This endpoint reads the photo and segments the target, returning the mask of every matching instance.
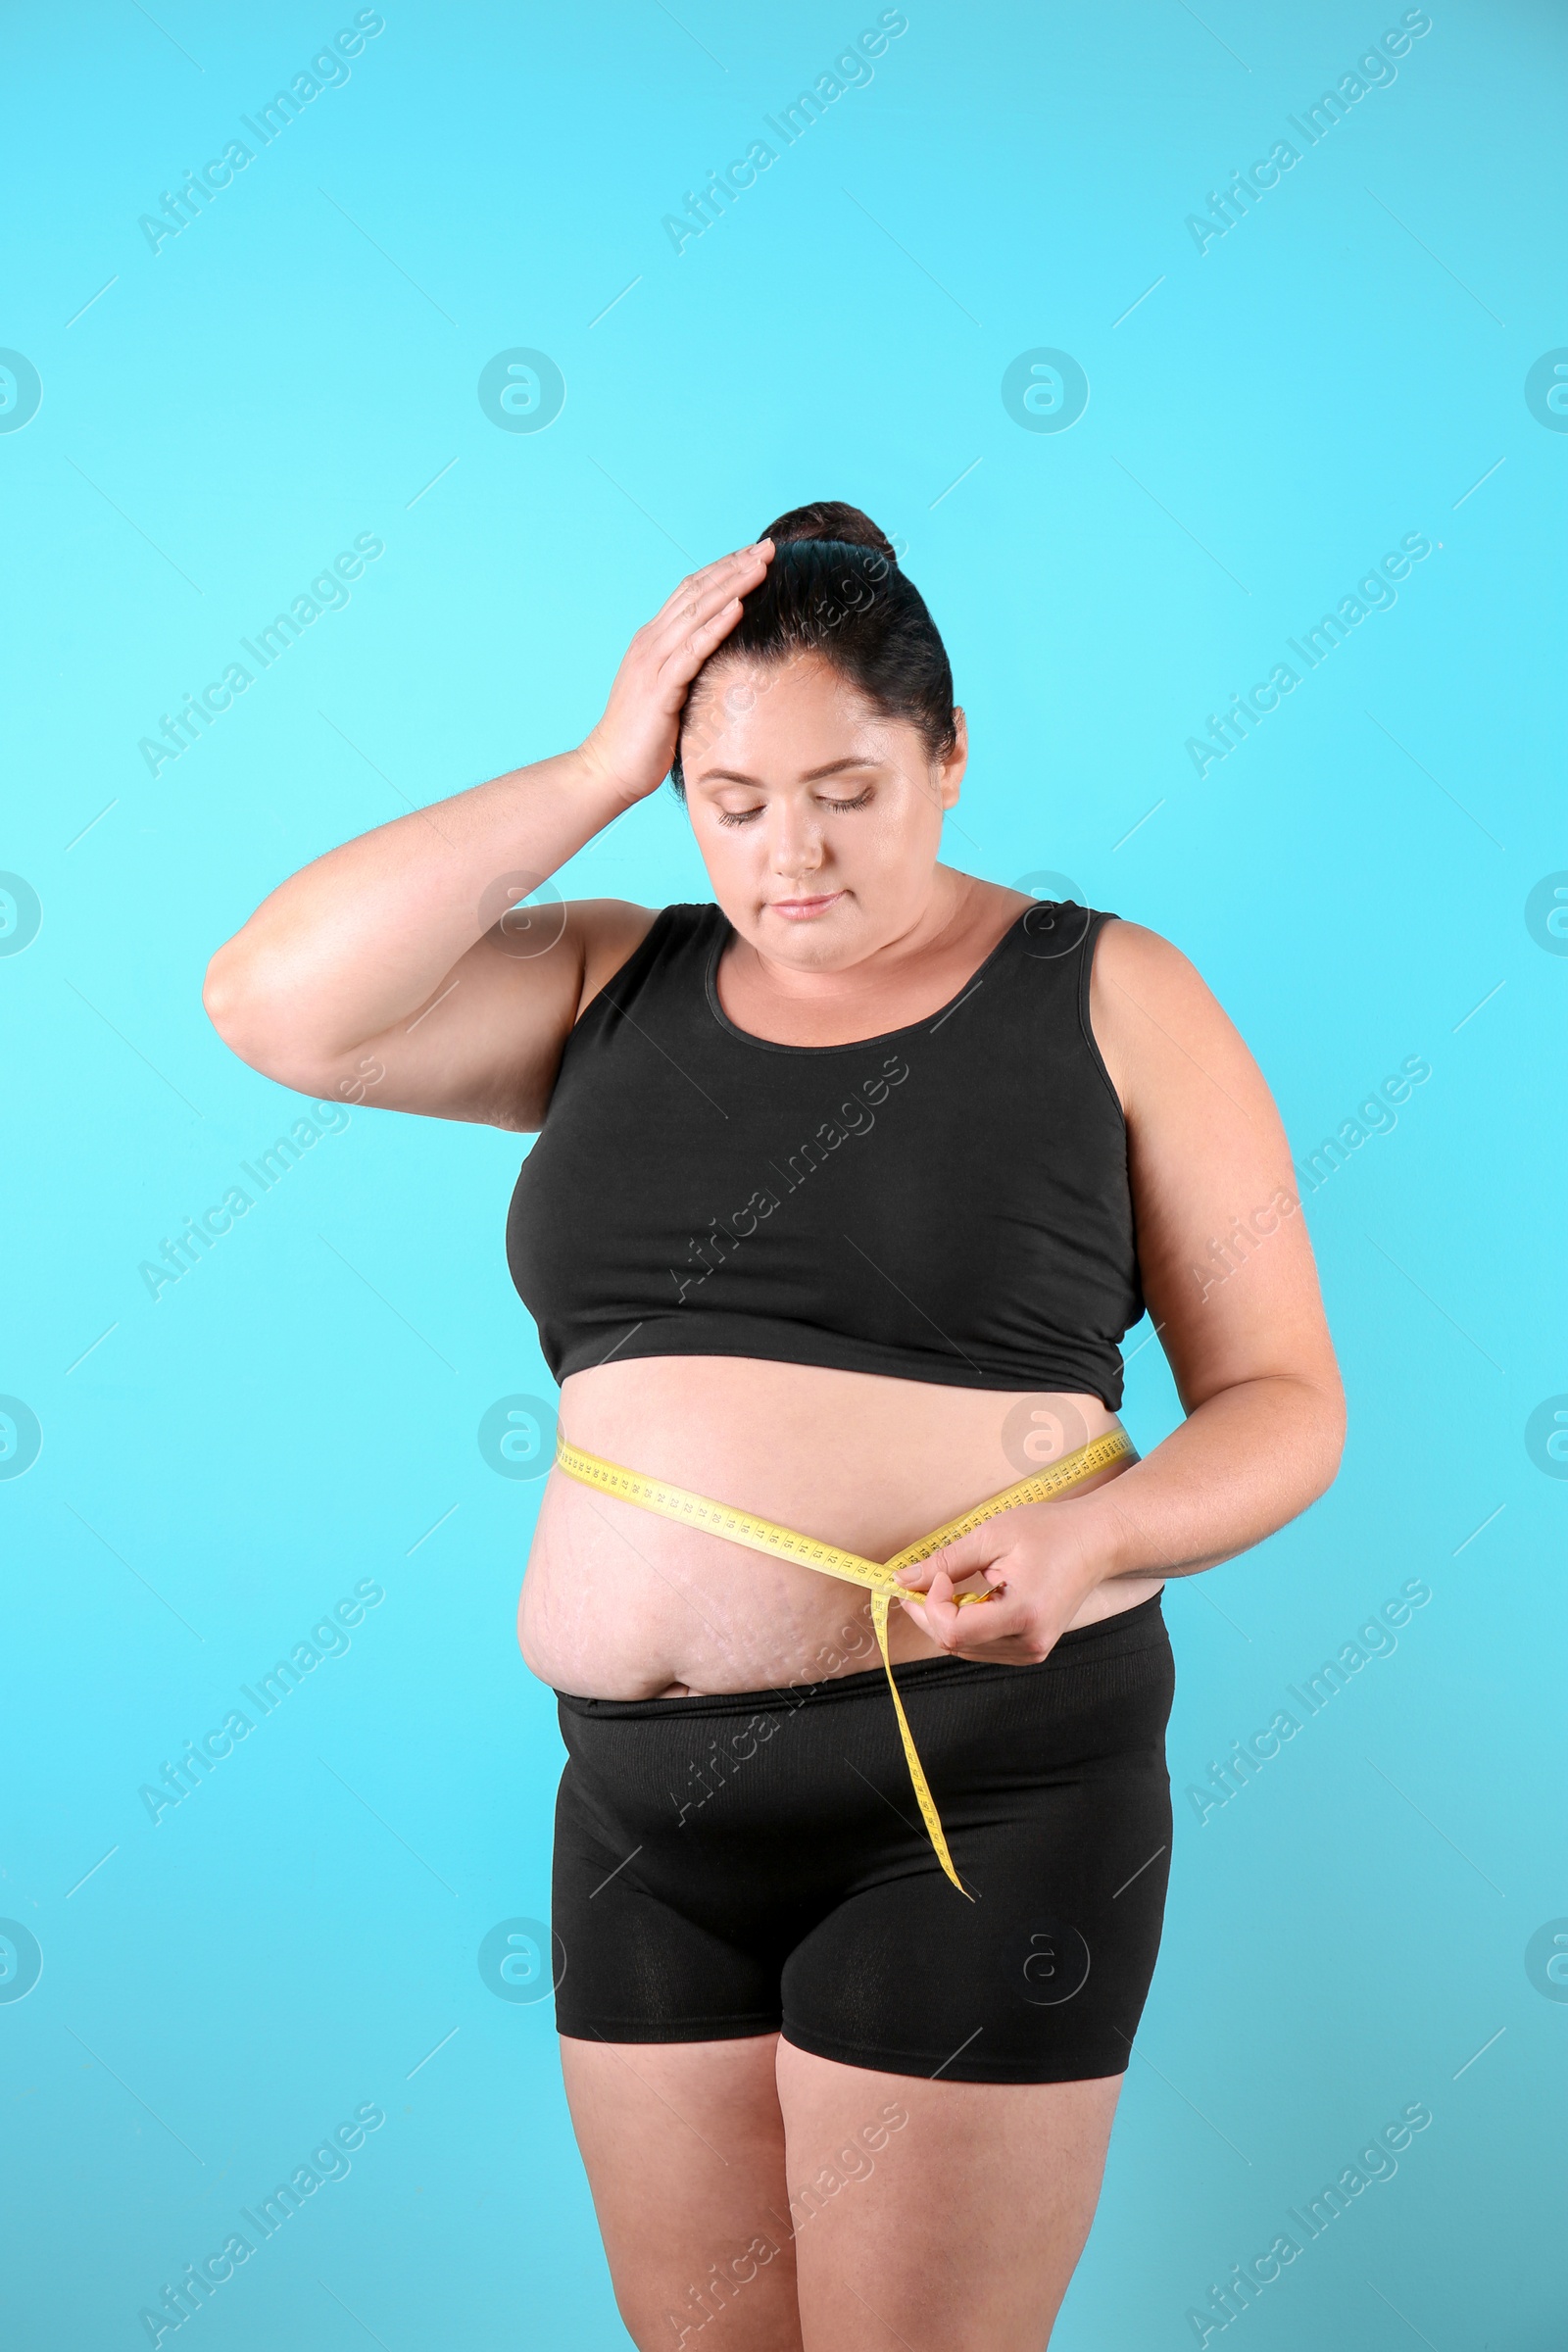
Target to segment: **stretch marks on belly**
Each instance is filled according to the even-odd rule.
[[[1120,1460],[1139,1458],[1126,1433],[1120,1429],[1102,1434],[1030,1477],[982,1501],[879,1564],[830,1544],[616,1464],[570,1445],[557,1433],[557,1466],[577,1481],[667,1518],[866,1589],[872,1593],[872,1620],[898,1718],[905,1754],[924,1824],[946,1876],[969,1900],[951,1860],[941,1823],[910,1734],[892,1668],[887,1636],[889,1609],[893,1598],[921,1599],[923,1592],[896,1582],[896,1571],[921,1562],[1002,1512],[1054,1498],[1091,1475]],[[956,1594],[957,1603],[984,1604],[990,1594]]]

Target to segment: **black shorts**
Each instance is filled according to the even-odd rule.
[[[621,1703],[557,1693],[567,1757],[558,1794],[553,1892],[558,2030],[566,2036],[633,2043],[729,2038],[772,2034],[832,2061],[895,2073],[979,2082],[1046,2082],[1124,2073],[1158,1951],[1173,1819],[1163,1746],[1175,1673],[1158,1595],[1062,1639],[1045,1662],[1023,1667],[940,1657],[894,1669],[956,1870],[976,1899],[968,1902],[944,1875],[920,1821],[882,1667],[788,1690]]]

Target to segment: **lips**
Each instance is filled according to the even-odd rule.
[[[807,919],[829,909],[844,894],[841,890],[830,893],[780,901],[771,903],[770,910],[789,919]]]

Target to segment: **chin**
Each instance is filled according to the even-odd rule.
[[[757,910],[757,938],[772,955],[796,955],[811,960],[829,953],[842,953],[865,931],[863,914],[847,894],[828,906],[809,913],[784,914],[772,902]]]

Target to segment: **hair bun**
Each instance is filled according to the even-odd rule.
[[[841,502],[823,501],[793,510],[775,519],[758,536],[774,541],[775,546],[802,541],[828,541],[867,548],[896,566],[897,559],[891,541],[861,510]]]

